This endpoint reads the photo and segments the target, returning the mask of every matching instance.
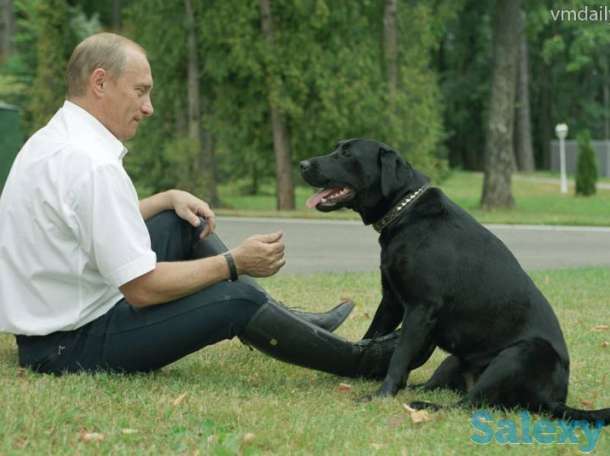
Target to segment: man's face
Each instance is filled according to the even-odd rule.
[[[104,116],[103,123],[119,140],[125,141],[135,136],[140,120],[153,114],[152,100],[150,96],[153,84],[151,70],[147,59],[138,49],[126,49],[127,59],[123,72],[118,78],[109,77],[104,81],[107,85],[103,102],[104,108]]]

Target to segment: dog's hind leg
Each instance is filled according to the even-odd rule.
[[[538,412],[547,408],[547,404],[552,401],[563,401],[567,392],[567,368],[560,360],[558,355],[549,343],[540,339],[534,339],[520,342],[501,351],[490,363],[462,400],[450,407],[461,407],[474,408],[488,406],[508,409],[517,407],[524,408],[533,412]],[[416,402],[409,405],[414,408],[420,409],[424,408],[439,409],[438,405],[422,402]]]
[[[439,389],[447,389],[462,393],[466,393],[471,385],[473,376],[466,368],[460,359],[454,355],[450,355],[441,363],[427,382],[420,384],[416,384],[408,385],[408,388],[418,389],[422,391],[429,391]]]

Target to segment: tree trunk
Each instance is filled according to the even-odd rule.
[[[519,31],[520,35],[519,58],[518,80],[516,101],[515,138],[515,152],[517,168],[519,171],[530,173],[535,171],[531,127],[530,103],[528,86],[529,82],[528,52],[527,35],[525,28],[526,21],[525,12],[521,11],[519,15]]]
[[[389,92],[389,99],[392,104],[395,100],[398,82],[398,61],[397,26],[396,22],[397,12],[397,0],[385,0],[383,27],[383,41]]]
[[[551,76],[551,68],[545,64],[540,65],[540,76],[542,83],[540,87],[539,130],[539,139],[540,143],[539,160],[539,164],[542,169],[550,169],[551,163],[551,147],[550,143],[554,136],[552,121],[551,117],[553,96],[552,88],[549,79]]]
[[[608,147],[608,139],[610,139],[610,114],[607,109],[610,109],[610,90],[608,86],[608,57],[606,56],[602,62],[602,69],[604,85],[604,140],[606,140],[606,147]]]
[[[122,26],[122,0],[112,0],[112,26],[114,31],[120,31]]]
[[[204,197],[210,205],[214,206],[218,205],[218,197],[215,174],[214,158],[211,150],[212,144],[208,133],[202,126],[202,116],[200,88],[199,61],[197,49],[197,39],[196,22],[191,0],[185,0],[188,55],[187,80],[188,106],[188,135],[195,145],[197,153],[194,176],[203,183]]]
[[[497,0],[493,31],[494,37],[494,58],[493,77],[486,142],[485,170],[481,205],[484,209],[505,208],[510,208],[514,206],[514,201],[511,190],[511,183],[512,165],[514,157],[513,146],[514,107],[516,86],[519,35],[517,31],[520,0]]]
[[[5,60],[13,50],[13,39],[15,31],[15,22],[14,9],[12,0],[0,0],[0,62]]]
[[[293,210],[295,206],[294,184],[293,183],[292,172],[291,153],[289,139],[289,133],[286,124],[285,118],[278,106],[274,95],[277,91],[275,75],[272,68],[267,68],[267,76],[268,96],[271,118],[276,166],[276,207],[280,210]],[[263,35],[269,45],[270,50],[272,53],[275,46],[274,42],[270,0],[260,0],[261,20],[261,26]]]

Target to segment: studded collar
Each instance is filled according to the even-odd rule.
[[[393,222],[405,208],[409,207],[416,200],[431,186],[428,184],[426,184],[414,192],[408,194],[401,200],[377,222],[373,224],[373,228],[378,232],[381,233],[383,229]]]

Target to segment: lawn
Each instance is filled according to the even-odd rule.
[[[450,197],[483,223],[573,225],[610,226],[610,189],[600,189],[595,196],[585,198],[574,196],[573,182],[570,182],[569,193],[564,195],[560,194],[558,183],[548,182],[548,178],[553,176],[548,173],[539,173],[533,176],[514,175],[512,189],[516,204],[515,210],[482,211],[479,207],[483,178],[482,173],[474,173],[455,171],[439,186]],[[314,192],[311,188],[303,186],[296,187],[296,211],[275,212],[275,198],[273,182],[262,186],[260,194],[254,196],[241,194],[239,184],[224,185],[220,187],[220,193],[225,207],[216,210],[220,215],[273,216],[307,218],[317,217],[347,219],[358,219],[357,214],[347,210],[324,214],[305,208],[305,201]],[[607,184],[609,180],[603,178],[600,182]]]
[[[345,379],[281,363],[245,347],[236,340],[224,342],[194,354],[154,374],[129,376],[104,374],[55,377],[36,374],[17,368],[16,351],[12,337],[0,334],[0,454],[231,454],[426,455],[501,454],[524,455],[533,452],[554,455],[577,454],[579,445],[518,445],[507,447],[494,442],[484,446],[473,444],[472,410],[457,410],[434,413],[431,421],[414,424],[402,407],[402,403],[417,399],[449,404],[459,397],[449,392],[421,393],[405,390],[394,399],[378,400],[365,404],[354,402],[359,397],[376,389],[376,382]],[[610,354],[608,325],[610,321],[610,270],[606,268],[538,272],[531,275],[556,309],[571,353],[571,384],[568,404],[581,407],[610,407]],[[329,307],[345,296],[353,297],[358,306],[338,333],[353,341],[363,334],[377,305],[379,294],[378,276],[373,272],[301,276],[281,275],[262,281],[272,294],[286,303],[303,308],[322,310]],[[426,365],[412,373],[411,382],[423,382],[444,357],[438,351]],[[610,430],[607,426],[601,434],[594,454],[610,454]],[[492,411],[495,418],[517,418],[517,412]],[[584,444],[584,437],[578,432],[579,443]],[[338,388],[343,381],[352,387]]]

